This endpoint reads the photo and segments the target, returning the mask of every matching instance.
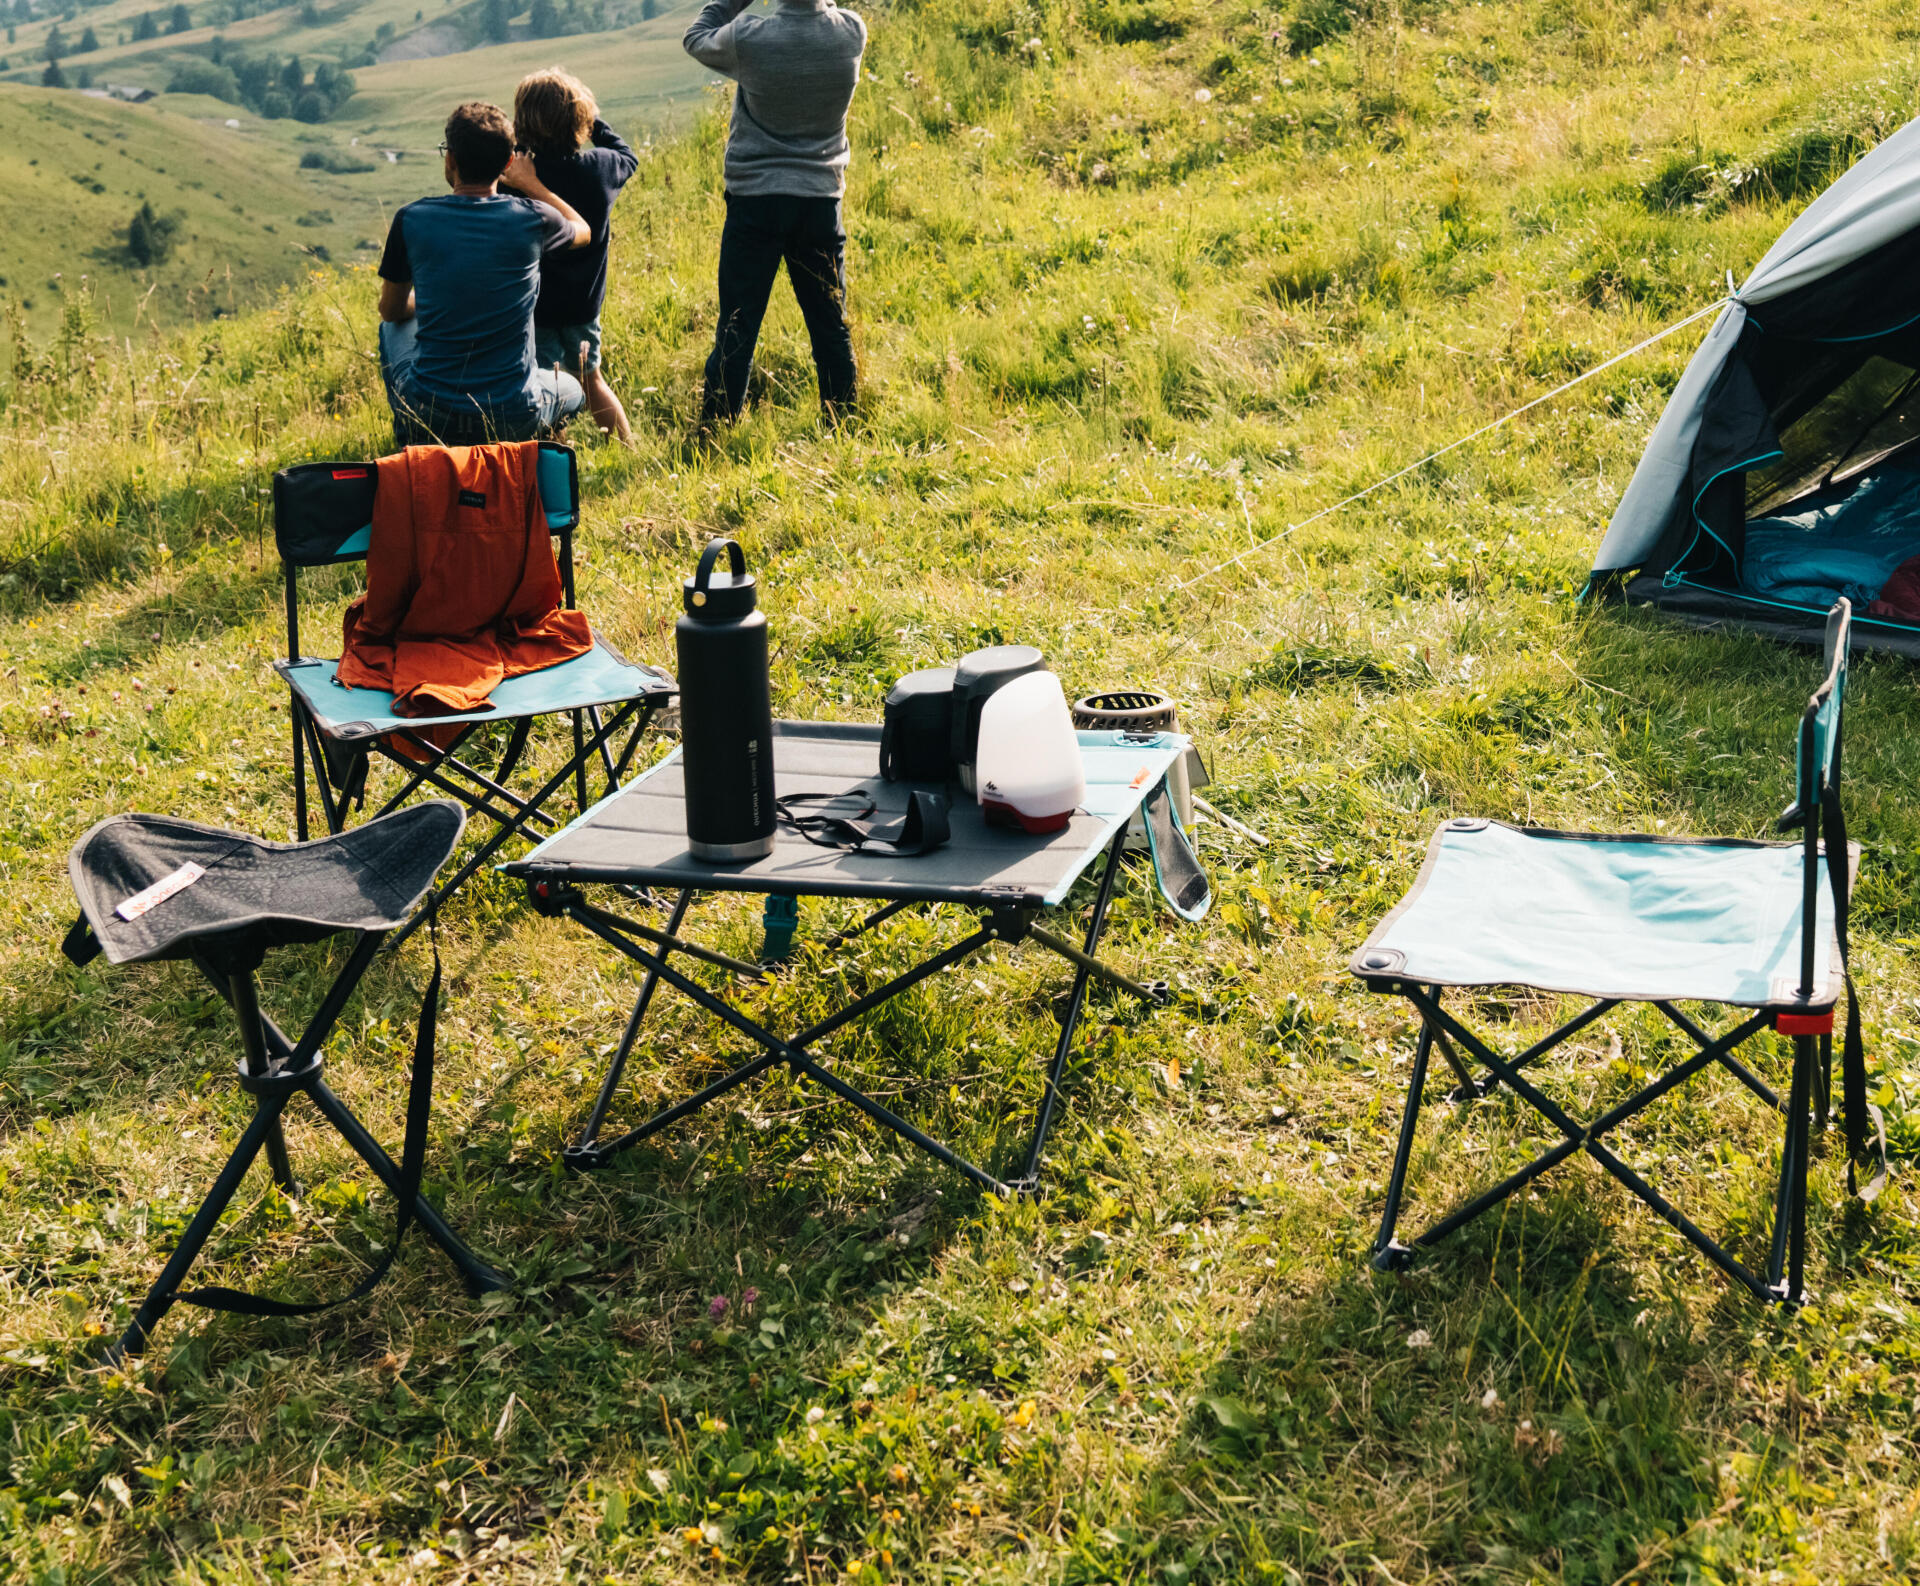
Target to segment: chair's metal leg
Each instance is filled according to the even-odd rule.
[[[402,730],[398,735],[433,758],[422,762],[412,762],[422,767],[409,790],[423,779],[462,798],[474,808],[483,810],[497,820],[501,818],[473,795],[455,788],[443,778],[443,773],[451,771],[468,778],[485,791],[505,802],[509,809],[522,818],[538,820],[549,827],[556,824],[554,820],[475,767],[455,755],[453,745],[443,751],[412,730]],[[397,760],[405,760],[388,748],[387,753]],[[466,742],[464,734],[458,743]]]
[[[503,786],[508,784],[529,740],[533,718],[523,716],[516,721],[510,735],[509,742],[495,771],[493,780]]]
[[[443,749],[404,729],[400,730],[416,748],[424,748],[428,753],[428,759],[423,761],[399,754],[377,737],[371,745],[407,774],[407,779],[369,819],[378,819],[398,808],[427,780],[428,773],[445,761],[451,759],[477,729],[477,724],[470,724]],[[469,796],[463,790],[448,790],[464,800]]]
[[[1405,1265],[1411,1252],[1395,1238],[1400,1205],[1415,1139],[1434,1034],[1433,1025],[1423,1020],[1409,1077],[1407,1096],[1381,1223],[1370,1261],[1375,1270],[1393,1270]]]
[[[617,786],[616,766],[605,735],[602,731],[598,708],[590,706],[586,710],[587,719],[593,728],[598,742],[598,752],[609,779],[609,793]]]
[[[1059,1088],[1077,1028],[1097,946],[1115,888],[1126,839],[1124,824],[1110,845],[1106,865],[1097,892],[1084,943],[1084,961],[1078,964],[1055,1052],[1045,1076],[1043,1094],[1022,1171],[1011,1187],[1018,1193],[1037,1195],[1041,1158],[1058,1102]]]
[[[292,746],[292,759],[296,824],[296,841],[306,842],[309,838],[305,762],[305,744],[298,716],[302,709],[298,697],[290,689],[288,707]]]
[[[574,747],[574,767],[576,800],[578,811],[583,816],[589,807],[586,774],[586,743],[582,711],[571,712]],[[604,745],[604,733],[599,731],[596,721],[596,740]]]
[[[610,793],[622,784],[643,737],[646,727],[651,721],[657,707],[649,700],[626,740],[613,772]]]
[[[574,1145],[563,1150],[563,1161],[574,1166],[598,1166],[597,1137],[613,1097],[620,1083],[635,1040],[659,980],[658,971],[649,967],[645,973],[621,1039],[611,1059],[581,1136]],[[677,934],[693,899],[692,889],[682,889],[677,895],[666,929],[668,935]]]
[[[423,1192],[415,1200],[415,1217],[423,1230],[455,1264],[470,1295],[476,1296],[508,1287],[508,1281],[484,1262],[465,1244]],[[380,1179],[390,1193],[399,1194],[400,1170],[381,1145],[323,1082],[317,1080],[307,1089],[316,1107]]]
[[[339,833],[344,822],[343,800],[336,804],[323,746],[321,742],[317,724],[304,707],[300,707],[300,724],[307,741],[308,755],[312,766],[315,785],[320,794],[322,811],[330,833]]]
[[[1817,1059],[1814,1038],[1802,1037],[1796,1039],[1796,1047],[1804,1045],[1806,1079],[1794,1109],[1799,1135],[1792,1229],[1790,1240],[1787,1303],[1797,1305],[1803,1297],[1806,1253],[1806,1221],[1811,1144],[1807,1089],[1812,1087]]]
[[[1490,1068],[1524,1100],[1562,1132],[1565,1139],[1557,1150],[1561,1156],[1582,1149],[1733,1279],[1763,1301],[1774,1298],[1768,1286],[1708,1236],[1613,1151],[1601,1143],[1602,1125],[1582,1126],[1550,1098],[1520,1075],[1512,1064],[1416,988],[1402,983],[1402,993]],[[1709,1048],[1643,1090],[1636,1098],[1609,1114],[1604,1127],[1611,1126],[1717,1058],[1716,1048],[1730,1048],[1769,1022],[1765,1012],[1757,1014]],[[1448,1219],[1450,1226],[1458,1226],[1458,1219]]]
[[[1797,1304],[1803,1288],[1805,1245],[1805,1201],[1809,1143],[1807,1114],[1818,1053],[1813,1036],[1795,1036],[1794,1041],[1794,1065],[1786,1120],[1767,1273],[1768,1286],[1775,1298]]]
[[[238,1142],[128,1327],[106,1358],[115,1363],[124,1356],[143,1354],[152,1330],[173,1306],[182,1281],[232,1199],[272,1129],[277,1126],[284,1097],[264,1096],[257,1098],[255,1112]]]
[[[1774,1110],[1783,1110],[1785,1105],[1771,1087],[1755,1075],[1728,1050],[1720,1053],[1717,1060],[1758,1098]],[[1654,1005],[1703,1049],[1715,1043],[1715,1038],[1671,1003],[1659,1002]]]
[[[1824,1133],[1828,1126],[1830,1113],[1830,1097],[1832,1078],[1832,1037],[1830,1032],[1819,1037],[1819,1064],[1814,1097],[1815,1127]]]

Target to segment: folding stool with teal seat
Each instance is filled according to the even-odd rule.
[[[1353,957],[1349,968],[1372,990],[1405,996],[1422,1018],[1403,1119],[1372,1264],[1390,1270],[1502,1202],[1559,1162],[1582,1150],[1757,1298],[1797,1303],[1802,1298],[1810,1102],[1825,1127],[1834,1010],[1843,981],[1850,991],[1843,1057],[1843,1113],[1850,1167],[1867,1154],[1868,1105],[1857,1007],[1847,970],[1847,907],[1859,849],[1847,841],[1838,795],[1841,731],[1851,612],[1843,599],[1827,617],[1825,677],[1799,719],[1796,802],[1780,818],[1779,829],[1801,828],[1800,841],[1783,843],[1560,832],[1470,818],[1450,820],[1435,834],[1416,884]],[[1784,1118],[1782,1155],[1765,1276],[1758,1275],[1694,1224],[1603,1140],[1663,1095],[1716,1063]],[[1560,1131],[1562,1140],[1404,1245],[1395,1236],[1431,1055],[1436,1045],[1461,1083],[1451,1099],[1469,1101],[1504,1083]],[[1699,1051],[1589,1122],[1580,1122],[1525,1077],[1523,1070],[1616,1006],[1651,1002]],[[1504,985],[1597,1000],[1518,1056],[1500,1055],[1443,1005],[1443,989]],[[1734,1055],[1740,1044],[1769,1026],[1793,1038],[1794,1058],[1786,1101]],[[1754,1010],[1717,1037],[1678,1006],[1684,1001]],[[1464,1057],[1476,1058],[1488,1071],[1476,1079]]]
[[[593,651],[551,668],[508,678],[493,690],[490,710],[422,719],[395,715],[391,694],[336,683],[337,658],[318,659],[301,654],[297,581],[301,569],[362,560],[368,555],[377,470],[368,463],[320,462],[280,470],[273,478],[275,533],[285,575],[288,658],[273,664],[290,689],[297,834],[308,837],[308,764],[329,831],[343,830],[350,805],[362,804],[369,759],[376,754],[400,767],[405,779],[375,814],[386,814],[429,786],[494,821],[499,828],[432,897],[437,905],[524,828],[557,829],[544,804],[572,780],[579,811],[589,807],[588,765],[598,755],[611,792],[625,777],[647,722],[676,692],[670,676],[660,669],[630,662],[596,632]],[[571,535],[581,519],[574,453],[560,443],[542,442],[537,468],[541,507],[556,540],[565,604],[575,606]],[[572,717],[573,750],[560,769],[529,794],[509,790],[536,719],[553,714]],[[491,723],[510,723],[511,733],[496,768],[483,771],[458,753],[479,727]],[[460,727],[459,736],[444,748],[432,743],[421,727]],[[396,945],[413,929],[411,923],[391,938]],[[410,754],[393,747],[402,739]]]

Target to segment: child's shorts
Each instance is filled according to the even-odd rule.
[[[597,315],[593,320],[580,324],[557,326],[535,325],[536,361],[541,368],[551,368],[556,364],[582,378],[587,371],[600,369],[601,363],[601,325]],[[588,344],[585,368],[578,367],[581,342]]]

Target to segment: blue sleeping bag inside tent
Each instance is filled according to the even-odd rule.
[[[1866,479],[1840,496],[1815,496],[1794,512],[1749,521],[1741,581],[1747,591],[1770,600],[1825,610],[1843,595],[1859,610],[1873,601],[1899,564],[1920,553],[1920,474],[1895,466]]]

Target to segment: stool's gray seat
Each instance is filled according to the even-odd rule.
[[[253,959],[275,945],[316,940],[339,931],[386,931],[406,922],[452,851],[464,826],[464,811],[449,799],[418,803],[351,830],[301,843],[278,842],[166,815],[136,813],[109,817],[95,825],[74,845],[69,858],[70,879],[87,925],[109,963],[232,954]],[[205,874],[131,921],[116,913],[121,904],[190,863]]]

